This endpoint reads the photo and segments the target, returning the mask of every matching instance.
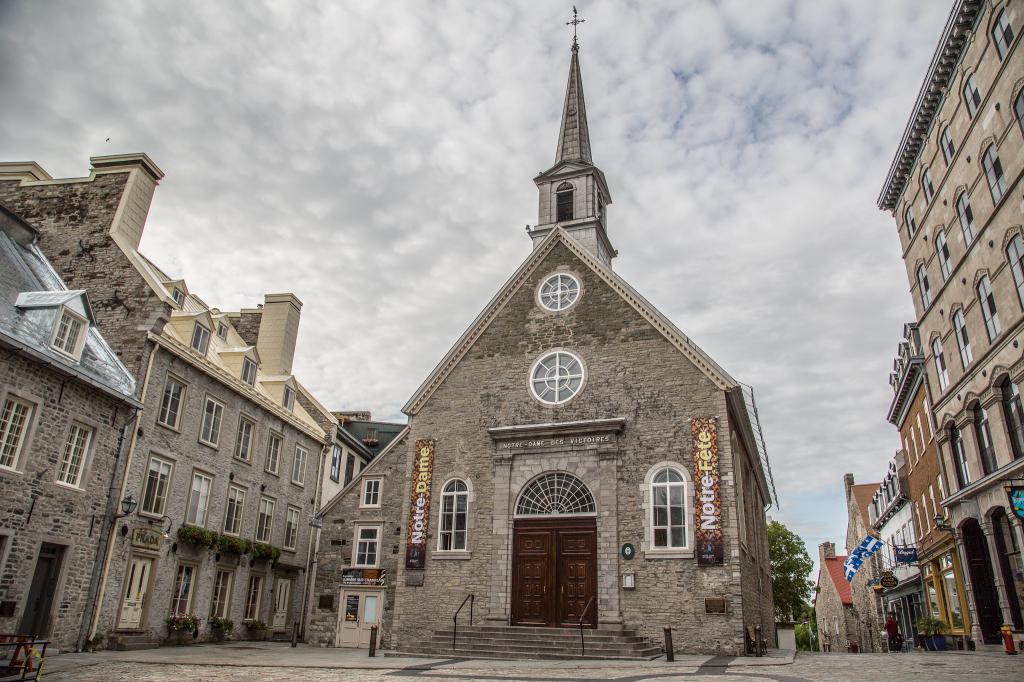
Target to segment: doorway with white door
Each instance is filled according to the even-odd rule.
[[[383,592],[379,591],[360,589],[346,589],[341,592],[336,646],[354,648],[369,648],[371,636],[371,628],[375,626],[379,629],[384,598]]]
[[[273,631],[280,632],[286,631],[288,627],[292,593],[292,578],[279,578],[275,579],[274,600],[274,607],[272,623]]]
[[[136,630],[141,629],[155,561],[154,557],[142,555],[133,555],[129,561],[122,593],[122,599],[116,629],[121,630]]]

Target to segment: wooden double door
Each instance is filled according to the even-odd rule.
[[[511,621],[513,625],[564,627],[577,627],[582,613],[584,626],[593,628],[597,625],[596,575],[597,571],[596,550],[596,519],[590,517],[570,518],[521,519],[515,521],[513,535],[513,555]]]

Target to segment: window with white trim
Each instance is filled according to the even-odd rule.
[[[990,341],[994,340],[1001,332],[1001,328],[995,299],[988,276],[983,276],[979,281],[976,289],[980,306],[988,337]]]
[[[219,322],[217,326],[217,334],[220,339],[226,340],[228,332],[228,326],[223,322]]]
[[[168,374],[166,378],[157,419],[158,423],[176,429],[178,428],[182,404],[185,393],[185,384]]]
[[[210,338],[210,329],[197,321],[194,326],[193,333],[190,344],[191,348],[200,354],[205,356],[208,350]]]
[[[257,363],[250,358],[244,357],[243,359],[241,377],[244,382],[253,387],[255,384],[257,373]]]
[[[234,458],[250,463],[252,456],[252,452],[255,439],[255,434],[256,424],[252,420],[242,416],[239,421],[234,451]]]
[[[362,491],[360,507],[375,508],[381,506],[380,493],[382,480],[378,478],[363,479],[362,486]]]
[[[578,280],[569,273],[556,273],[545,279],[538,291],[538,298],[543,308],[555,312],[565,310],[574,304],[579,297],[580,287]]]
[[[282,403],[285,409],[292,411],[294,408],[295,394],[295,390],[289,386],[285,386],[283,392],[283,398]]]
[[[912,238],[917,230],[916,221],[913,214],[913,209],[912,205],[908,205],[905,210],[904,215],[908,238]]]
[[[197,567],[191,564],[179,563],[177,570],[172,595],[170,611],[171,615],[176,616],[190,615],[194,584]]]
[[[1015,99],[1014,106],[1014,112],[1019,125],[1022,131],[1024,131],[1024,88],[1022,88]]]
[[[994,204],[998,204],[1007,191],[1007,183],[998,153],[994,144],[990,144],[987,148],[983,156],[983,166],[993,202]]]
[[[1005,10],[1001,10],[992,28],[992,37],[1000,60],[1004,59],[1015,38],[1014,31],[1010,24]]]
[[[229,487],[225,516],[224,527],[225,534],[236,535],[240,534],[246,491],[242,488],[233,485]]]
[[[219,618],[227,618],[230,612],[230,605],[231,589],[234,575],[233,571],[218,570],[216,575],[211,606],[211,612],[209,616]]]
[[[196,470],[193,474],[192,482],[185,519],[186,523],[204,527],[207,521],[210,496],[213,478]]]
[[[340,482],[341,468],[341,460],[343,451],[339,445],[335,444],[332,450],[332,458],[330,468],[330,479],[335,482]]]
[[[468,486],[463,480],[455,479],[446,483],[442,491],[437,550],[442,551],[465,551],[468,546],[468,509],[469,499]]]
[[[72,423],[62,454],[57,479],[61,483],[76,487],[80,486],[86,458],[93,433],[92,429],[78,423]]]
[[[967,459],[966,451],[961,431],[956,426],[952,426],[950,430],[950,441],[953,455],[955,472],[957,478],[958,488],[962,489],[971,483],[971,477]]]
[[[944,281],[948,280],[951,273],[951,260],[950,253],[947,241],[945,237],[944,231],[940,230],[935,234],[934,243],[941,274]]]
[[[3,410],[0,414],[0,468],[14,470],[18,468],[19,461],[33,408],[30,403],[11,397],[7,397],[4,402]]]
[[[956,152],[956,148],[950,131],[950,127],[947,124],[943,129],[940,140],[940,147],[942,150],[945,162],[949,164],[952,160]]]
[[[968,113],[969,117],[973,118],[976,114],[981,103],[981,96],[975,82],[973,74],[966,79],[962,92],[963,97]]]
[[[353,567],[364,567],[373,568],[378,566],[380,532],[380,528],[375,526],[355,526],[355,537],[353,563]]]
[[[303,447],[296,445],[294,454],[291,478],[292,483],[300,485],[304,485],[304,481],[306,472],[306,464],[308,455],[308,451]]]
[[[945,390],[949,384],[949,375],[940,338],[935,338],[932,343],[932,349],[940,390]]]
[[[172,298],[176,304],[179,308],[183,306],[185,299],[185,293],[176,287],[172,291]]]
[[[259,542],[268,543],[271,541],[272,533],[273,517],[275,505],[275,501],[267,497],[261,497],[258,514],[256,534],[256,540]]]
[[[958,309],[953,314],[953,327],[959,350],[963,368],[966,370],[973,360],[969,336],[962,309]]]
[[[1023,311],[1024,309],[1024,240],[1020,235],[1016,235],[1010,242],[1006,250],[1007,257],[1011,270],[1018,295],[1018,299]]]
[[[259,615],[264,579],[263,575],[257,574],[250,574],[246,592],[246,601],[244,613],[244,619],[250,621],[259,620]]]
[[[926,204],[930,202],[934,196],[934,187],[931,179],[929,170],[925,169],[921,176],[921,185]]]
[[[200,437],[200,441],[204,443],[215,447],[218,445],[222,421],[223,417],[224,405],[210,397],[207,397],[204,409],[204,413]]]
[[[686,480],[679,469],[672,467],[662,467],[650,480],[650,505],[651,549],[688,549],[688,531],[686,522],[687,504],[687,495]]]
[[[931,296],[930,287],[925,266],[922,263],[917,270],[917,277],[919,289],[919,293],[922,303],[922,308],[926,309],[930,306],[931,300]]]
[[[172,471],[172,463],[152,455],[149,461],[141,507],[141,511],[148,514],[159,516],[164,515],[167,495]]]
[[[578,394],[583,385],[584,373],[582,362],[577,356],[565,351],[557,351],[546,354],[535,363],[531,373],[530,387],[535,397],[542,402],[549,405],[559,405],[567,402]]]
[[[54,330],[51,346],[61,353],[77,359],[80,355],[85,337],[84,333],[87,328],[87,323],[84,318],[66,308],[61,308],[59,320]]]
[[[284,544],[284,549],[295,550],[297,543],[297,537],[299,525],[300,513],[299,507],[289,506],[286,513],[286,520]]]
[[[273,474],[278,474],[279,468],[280,457],[283,441],[283,436],[272,431],[268,438],[267,452],[265,466],[266,471]]]
[[[963,192],[959,196],[956,202],[956,207],[960,224],[964,238],[966,247],[972,244],[976,236],[976,228],[973,213],[967,193]]]

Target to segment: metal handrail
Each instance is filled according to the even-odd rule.
[[[458,617],[461,611],[464,607],[467,601],[470,603],[470,626],[472,626],[473,620],[473,608],[475,599],[475,595],[471,592],[464,600],[453,616],[453,636],[452,649],[454,650],[456,646],[457,631],[458,625]]]
[[[596,595],[592,595],[589,599],[581,613],[578,623],[580,632],[581,644],[581,657],[583,657],[585,653],[585,647],[583,625],[583,621],[587,613],[594,601]]]

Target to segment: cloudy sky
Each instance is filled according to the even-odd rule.
[[[225,310],[254,305],[265,292],[294,291],[305,303],[295,372],[330,408],[369,408],[379,418],[400,418],[401,405],[531,249],[523,226],[537,222],[534,174],[552,164],[569,58],[571,2],[442,2],[24,2],[0,1],[0,160],[35,160],[56,177],[85,176],[91,155],[145,151],[164,169],[141,250],[211,304]],[[886,380],[903,324],[913,313],[894,223],[874,205],[949,8],[949,2],[576,2],[582,14],[581,57],[594,157],[611,186],[610,235],[620,254],[614,267],[735,376],[755,387],[782,507],[770,513],[801,533],[812,553],[825,538],[843,542],[842,473],[852,471],[860,483],[878,479],[899,444],[895,429],[884,420],[891,393]]]

